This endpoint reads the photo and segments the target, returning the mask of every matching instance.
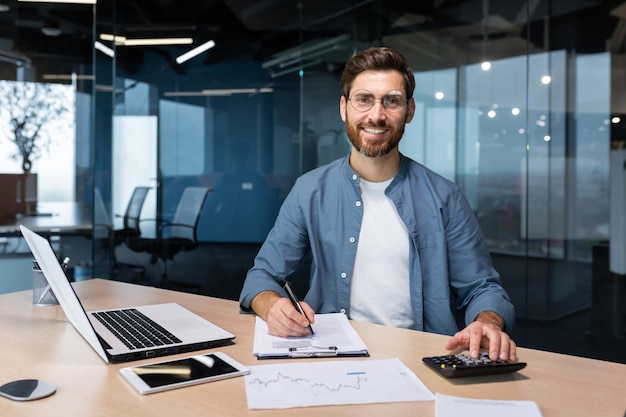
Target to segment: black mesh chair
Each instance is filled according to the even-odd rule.
[[[110,250],[112,258],[111,266],[113,275],[117,276],[123,272],[132,274],[132,281],[140,280],[145,274],[145,267],[138,265],[118,261],[115,253],[116,247],[129,239],[137,237],[141,235],[140,224],[140,217],[142,209],[148,193],[152,187],[139,186],[134,188],[124,214],[122,215],[116,214],[115,217],[123,219],[122,229],[112,229],[109,241],[111,246]]]
[[[142,219],[141,222],[148,221],[156,221],[157,233],[156,238],[147,238],[140,236],[126,239],[127,247],[136,252],[142,252],[151,254],[150,263],[155,265],[160,258],[162,262],[162,268],[161,281],[164,286],[168,282],[167,270],[167,262],[173,259],[176,254],[182,251],[187,251],[197,247],[197,226],[200,215],[207,196],[211,189],[203,187],[186,187],[178,204],[175,213],[171,222],[157,219]]]
[[[117,246],[126,241],[128,238],[140,236],[141,232],[139,226],[141,212],[147,195],[151,187],[140,186],[135,188],[128,203],[124,214],[114,216],[123,218],[123,225],[121,229],[115,229],[105,204],[98,188],[94,188],[94,219],[93,234],[92,238],[94,242],[101,242],[101,248],[109,253],[109,275],[114,277],[122,269],[130,269],[133,273],[133,281],[139,275],[144,274],[145,268],[139,265],[134,265],[118,262],[115,251]]]
[[[148,193],[151,187],[138,186],[134,189],[125,211],[124,215],[116,215],[116,217],[123,217],[123,225],[121,229],[115,229],[113,232],[113,240],[115,247],[130,238],[141,236],[140,223],[140,217],[143,206]]]

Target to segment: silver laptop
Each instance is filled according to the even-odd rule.
[[[175,303],[156,304],[118,309],[86,312],[59,262],[49,242],[44,238],[20,224],[21,232],[65,314],[72,324],[106,363],[124,362],[210,348],[231,343],[236,336]],[[140,336],[140,330],[125,329],[121,321],[139,322],[139,327],[151,328],[148,336]]]

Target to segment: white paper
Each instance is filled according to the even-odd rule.
[[[254,366],[250,367],[250,374],[245,376],[246,390],[249,409],[271,409],[331,405],[424,401],[434,400],[434,396],[409,368],[398,359],[372,360],[333,360],[300,362],[290,361],[279,364]]]
[[[542,414],[537,404],[532,401],[509,401],[499,400],[473,399],[443,395],[437,392],[435,406],[435,417],[456,417],[460,416],[467,417],[542,417]]]
[[[261,317],[256,316],[253,353],[259,357],[267,356],[272,357],[280,356],[289,357],[291,347],[303,353],[326,352],[332,352],[331,346],[336,348],[337,353],[350,354],[367,354],[367,347],[349,322],[345,314],[339,313],[330,313],[315,315],[315,322],[312,326],[315,334],[304,337],[291,337],[285,338],[269,334],[267,323]]]

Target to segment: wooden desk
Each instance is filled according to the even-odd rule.
[[[41,378],[57,385],[57,392],[52,396],[38,401],[19,403],[0,398],[0,414],[8,416],[114,416],[152,417],[165,416],[325,416],[434,416],[434,401],[420,402],[303,408],[282,410],[248,410],[243,378],[224,380],[146,396],[138,395],[117,373],[124,364],[106,365],[66,319],[60,307],[36,307],[31,305],[31,291],[0,295],[0,333],[4,336],[0,346],[0,383],[26,378]],[[422,356],[441,354],[446,337],[438,335],[354,322],[354,326],[367,345],[372,359],[399,358],[434,392],[472,398],[537,401],[544,417],[622,417],[626,408],[623,392],[626,385],[626,365],[520,348],[519,353],[522,360],[528,362],[527,368],[515,374],[451,381],[440,377],[421,363]],[[86,309],[93,309],[175,301],[237,335],[234,345],[213,349],[223,351],[247,365],[278,363],[282,361],[257,361],[252,354],[254,316],[239,314],[238,302],[117,282],[96,279],[77,283],[75,287]]]
[[[0,236],[10,237],[21,236],[19,225],[22,224],[34,231],[44,236],[59,235],[83,235],[90,236],[92,232],[92,217],[90,208],[84,206],[76,202],[43,202],[38,204],[38,211],[40,215],[27,216],[23,215],[18,217],[14,216],[5,217],[0,219]]]

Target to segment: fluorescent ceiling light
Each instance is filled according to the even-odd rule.
[[[95,49],[96,49],[100,51],[106,55],[112,58],[116,56],[114,50],[98,41],[95,41],[94,44]]]
[[[228,89],[206,89],[201,91],[173,92],[165,92],[164,96],[168,97],[185,96],[229,96],[235,94],[248,94],[269,93],[273,93],[273,88],[267,87],[261,88],[250,88]]]
[[[126,90],[127,89],[117,88],[114,90],[113,86],[109,85],[96,84],[95,89],[100,92],[111,92],[117,94],[124,94]]]
[[[215,46],[215,42],[212,40],[209,41],[196,47],[192,49],[176,58],[176,63],[180,64],[204,52],[209,49],[213,48]]]
[[[206,89],[201,91],[202,95],[214,96],[215,95],[221,95],[244,94],[268,93],[273,92],[273,88],[242,88],[240,89]]]
[[[98,0],[17,0],[20,2],[35,2],[56,3],[61,3],[80,4],[96,4]]]
[[[94,75],[89,75],[67,74],[43,74],[42,78],[46,80],[66,81],[73,80],[93,80],[95,79]]]
[[[124,42],[123,46],[140,46],[163,45],[172,45],[193,44],[193,38],[148,38],[146,39],[128,39]]]
[[[115,35],[103,33],[99,36],[101,40],[107,41],[114,42],[117,44],[122,44],[126,41],[126,37],[122,36],[115,36]]]
[[[116,45],[121,46],[143,46],[166,45],[172,45],[193,44],[193,38],[148,38],[142,39],[138,38],[134,39],[130,39],[123,36],[115,36],[111,34],[100,34],[100,39],[107,41],[115,42]]]
[[[172,92],[164,92],[164,97],[192,97],[203,96],[202,92],[200,91],[184,91],[180,92],[174,91]]]

